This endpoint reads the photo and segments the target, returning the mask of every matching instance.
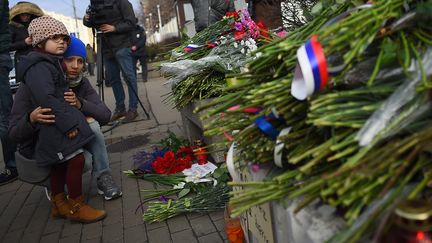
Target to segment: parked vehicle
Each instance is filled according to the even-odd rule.
[[[17,90],[19,86],[19,82],[16,81],[16,76],[15,67],[10,71],[9,76],[10,89],[14,94]],[[14,63],[14,52],[10,52],[10,54],[12,59],[12,63]]]

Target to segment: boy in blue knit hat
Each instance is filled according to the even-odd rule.
[[[64,93],[64,97],[67,102],[78,109],[83,113],[96,137],[84,147],[91,155],[93,160],[93,175],[97,177],[97,185],[99,194],[103,195],[106,201],[122,196],[122,192],[113,179],[111,174],[111,170],[109,166],[108,155],[103,134],[99,126],[110,122],[111,112],[109,109],[101,100],[87,78],[83,76],[85,69],[86,48],[83,42],[77,38],[71,37],[70,43],[64,55],[64,62],[66,69],[66,74],[69,84],[70,90]],[[36,115],[43,113],[43,109],[32,111]],[[41,122],[47,122],[48,119]]]

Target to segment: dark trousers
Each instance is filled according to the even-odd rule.
[[[142,79],[145,83],[146,82],[148,77],[147,76],[148,72],[147,61],[147,57],[145,56],[141,56],[139,57],[133,56],[133,63],[136,73],[136,66],[139,59],[140,63],[140,64],[142,68]]]
[[[87,67],[88,69],[89,74],[90,76],[94,76],[94,70],[95,64],[93,63],[88,63]]]
[[[8,52],[5,54],[0,54],[0,136],[3,152],[4,161],[7,169],[16,168],[15,159],[16,144],[10,140],[8,134],[9,118],[11,110],[13,103],[12,93],[10,89],[9,78],[9,72],[12,67],[12,62]]]

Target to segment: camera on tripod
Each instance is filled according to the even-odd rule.
[[[92,27],[97,28],[101,25],[104,24],[112,23],[118,20],[121,20],[123,16],[120,13],[118,4],[116,0],[90,0],[90,4],[87,8],[86,13],[89,17],[89,22]]]

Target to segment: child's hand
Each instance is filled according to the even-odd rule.
[[[69,103],[71,105],[77,108],[78,109],[80,109],[82,105],[79,99],[78,100],[75,94],[72,90],[70,90],[64,93],[64,97],[65,101]]]
[[[75,138],[78,134],[78,129],[75,129],[67,133],[67,136],[71,139]]]

